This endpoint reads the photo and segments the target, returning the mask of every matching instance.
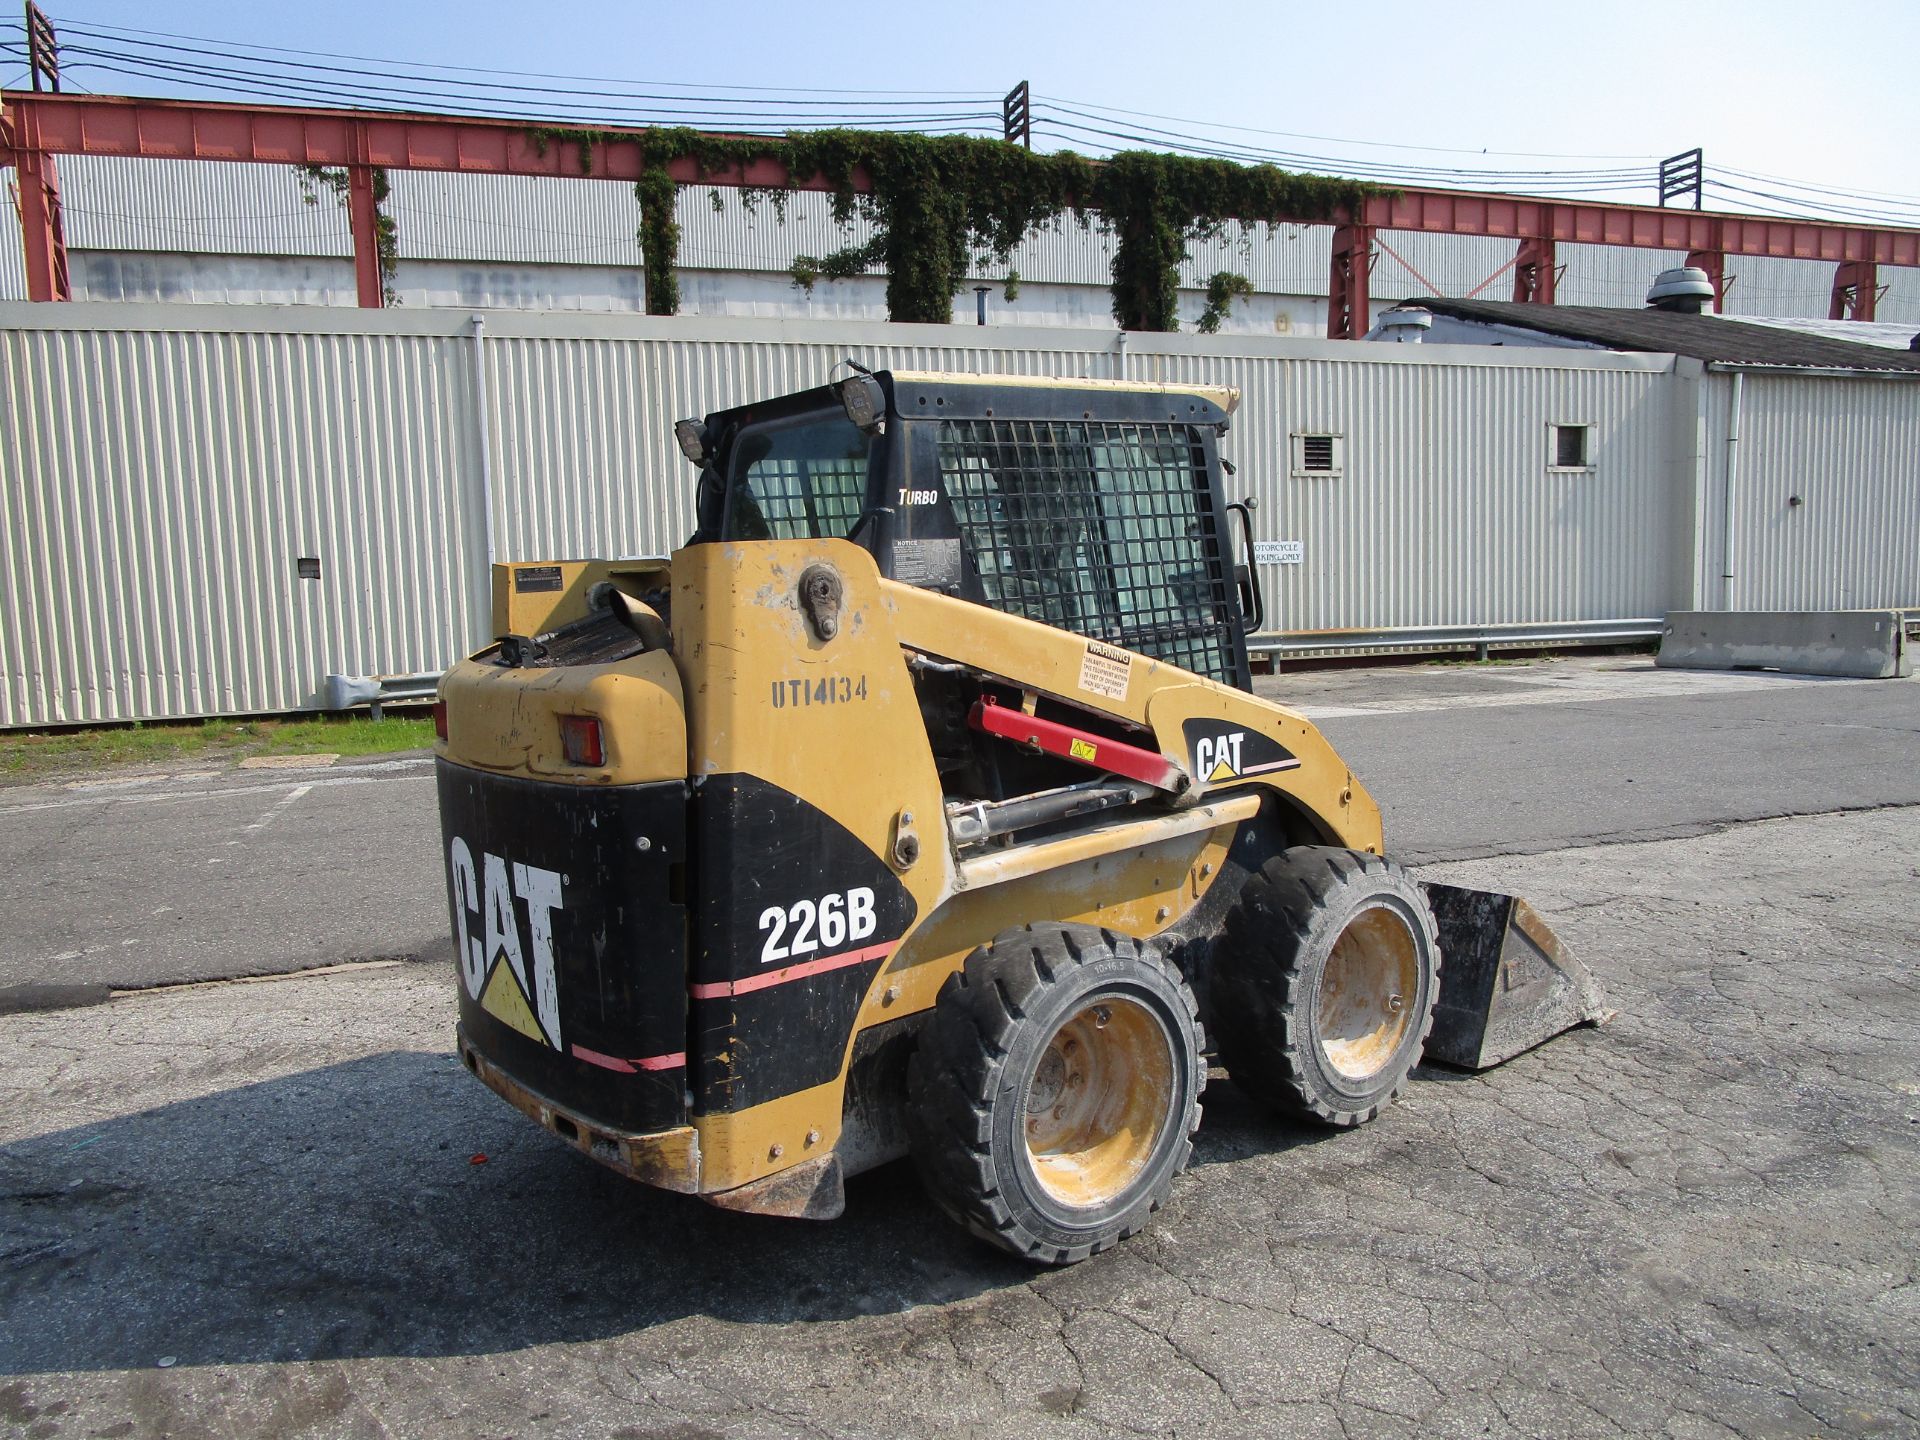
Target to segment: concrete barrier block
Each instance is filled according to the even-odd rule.
[[[1842,610],[1834,611],[1684,611],[1667,613],[1657,663],[1661,667],[1723,670],[1740,669],[1772,669],[1792,673],[1880,679],[1903,677],[1913,673],[1901,612],[1895,610]]]

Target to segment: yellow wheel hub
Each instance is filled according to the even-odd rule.
[[[1089,1003],[1059,1027],[1041,1053],[1028,1087],[1026,1142],[1032,1172],[1048,1195],[1065,1206],[1090,1207],[1108,1203],[1124,1192],[1148,1165],[1170,1120],[1175,1098],[1174,1047],[1162,1021],[1141,1003],[1121,997],[1106,996]]]
[[[1411,1025],[1419,981],[1419,957],[1415,938],[1404,917],[1389,908],[1374,906],[1351,921],[1338,938],[1322,972],[1314,1004],[1314,1031],[1327,1064],[1345,1081],[1367,1081],[1382,1072],[1395,1056]]]

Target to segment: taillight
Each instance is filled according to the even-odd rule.
[[[570,715],[559,718],[564,752],[569,763],[582,766],[598,767],[604,765],[604,752],[600,722],[595,717]]]
[[[436,701],[433,707],[433,715],[435,731],[438,740],[443,743],[448,741],[448,718],[446,701]]]

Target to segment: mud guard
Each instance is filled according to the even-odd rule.
[[[1469,1070],[1484,1070],[1533,1048],[1577,1025],[1606,1023],[1613,1015],[1593,974],[1568,952],[1548,925],[1527,902],[1511,895],[1423,882],[1437,922],[1442,959],[1440,990],[1425,1058]]]

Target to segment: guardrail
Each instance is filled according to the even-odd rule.
[[[434,700],[442,671],[436,671],[409,675],[353,676],[337,674],[327,674],[323,684],[324,708],[329,711],[344,711],[368,705],[373,719],[379,719],[382,706],[391,703],[424,703]]]
[[[1662,617],[1613,620],[1477,626],[1403,627],[1385,629],[1289,632],[1250,637],[1249,650],[1279,659],[1304,657],[1471,650],[1484,660],[1493,649],[1630,644],[1659,639],[1664,628]]]

